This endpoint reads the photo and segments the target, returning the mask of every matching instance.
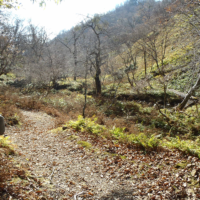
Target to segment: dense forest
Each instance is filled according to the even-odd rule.
[[[13,6],[9,1],[3,0],[0,4],[0,21],[0,112],[5,119],[6,127],[6,135],[0,137],[0,196],[4,199],[128,199],[200,199],[200,117],[199,113],[200,60],[199,50],[200,26],[200,5],[198,0],[128,0],[123,4],[104,14],[85,17],[83,21],[70,29],[61,32],[51,40],[46,30],[31,23],[25,25],[23,20],[14,18],[11,22],[11,17],[6,11]],[[71,153],[65,155],[64,150]],[[62,162],[62,167],[57,163]],[[93,166],[90,171],[86,170]]]

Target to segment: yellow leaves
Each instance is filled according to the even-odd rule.
[[[9,136],[5,137],[4,136],[0,136],[0,147],[6,147],[13,151],[13,145],[11,145],[11,141],[9,139],[11,138]]]
[[[68,126],[76,130],[77,131],[93,133],[93,134],[97,135],[103,132],[104,132],[105,128],[105,126],[97,124],[97,122],[96,124],[97,118],[92,119],[90,118],[85,118],[84,120],[83,116],[79,115],[77,121],[69,121]]]

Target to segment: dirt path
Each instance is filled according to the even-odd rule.
[[[77,145],[76,141],[67,139],[69,136],[75,134],[69,132],[61,135],[57,135],[50,132],[50,129],[54,128],[54,119],[46,114],[38,112],[32,112],[22,111],[25,118],[25,124],[20,128],[14,127],[10,128],[7,132],[11,139],[17,146],[17,150],[21,156],[15,157],[15,161],[18,165],[30,167],[30,174],[41,179],[41,191],[45,191],[47,189],[51,198],[56,199],[74,199],[76,194],[82,193],[82,198],[77,196],[77,199],[99,199],[113,189],[118,190],[119,187],[121,190],[127,188],[127,186],[131,186],[133,181],[125,180],[125,182],[118,178],[112,178],[113,172],[105,174],[104,167],[104,159],[108,159],[106,155],[102,156],[84,149]]]
[[[20,128],[14,127],[8,128],[7,133],[11,139],[17,146],[16,150],[21,153],[13,158],[16,165],[24,167],[28,170],[30,179],[36,177],[39,182],[38,193],[41,193],[41,200],[50,199],[55,200],[59,199],[66,200],[71,199],[80,200],[84,199],[119,200],[142,199],[176,199],[182,195],[188,199],[198,199],[198,193],[200,195],[200,189],[189,186],[192,180],[197,180],[198,177],[192,177],[191,173],[196,169],[196,174],[198,175],[197,167],[200,166],[198,159],[190,157],[184,156],[178,152],[169,151],[145,155],[143,151],[127,149],[126,146],[113,145],[112,148],[106,142],[98,141],[94,143],[92,149],[88,150],[77,144],[77,140],[85,140],[92,142],[92,138],[86,134],[87,136],[82,135],[68,130],[59,134],[49,132],[54,126],[54,119],[46,114],[39,112],[34,112],[22,111],[26,121]],[[178,163],[183,163],[184,167],[179,167]],[[124,155],[125,159],[115,155]]]

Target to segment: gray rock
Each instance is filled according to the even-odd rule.
[[[0,115],[0,135],[3,135],[5,132],[5,128],[4,117]]]

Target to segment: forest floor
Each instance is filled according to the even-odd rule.
[[[22,111],[24,118],[24,123],[19,127],[16,126],[7,128],[6,133],[10,136],[10,140],[16,145],[15,151],[19,154],[10,156],[15,165],[26,172],[26,175],[20,177],[17,181],[26,181],[24,188],[27,194],[17,199],[41,199],[66,200],[70,199],[79,200],[84,199],[119,200],[142,199],[200,199],[200,190],[199,186],[200,176],[200,162],[198,158],[182,154],[181,152],[174,150],[159,149],[157,152],[146,152],[139,149],[132,149],[122,144],[115,144],[105,139],[101,138],[93,137],[87,133],[75,132],[69,129],[54,134],[51,130],[55,128],[55,119],[45,113],[39,112]],[[32,195],[34,190],[37,197]]]

